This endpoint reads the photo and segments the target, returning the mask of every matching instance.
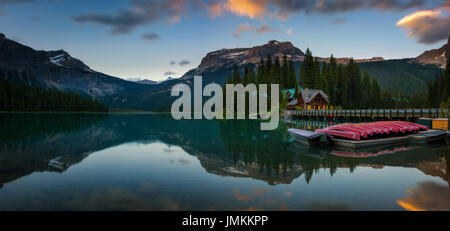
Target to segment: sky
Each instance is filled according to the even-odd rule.
[[[148,79],[158,81],[173,77],[179,77],[189,70],[198,66],[206,53],[225,48],[250,47],[265,44],[270,40],[287,41],[304,51],[308,48],[312,51],[314,56],[328,57],[332,54],[336,57],[370,58],[379,56],[388,59],[416,57],[426,50],[438,48],[445,44],[450,32],[450,0],[192,0],[12,0],[0,0],[0,33],[4,33],[7,37],[38,50],[65,50],[72,56],[81,60],[94,70],[125,79]]]

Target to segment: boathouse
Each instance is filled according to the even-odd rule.
[[[288,108],[291,109],[298,107],[306,109],[325,109],[329,103],[329,101],[328,97],[322,90],[312,89],[301,89],[300,87],[298,97],[294,97],[295,93],[295,89],[288,89],[282,90],[283,95],[285,93],[288,98]]]

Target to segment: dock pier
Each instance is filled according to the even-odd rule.
[[[408,120],[415,120],[422,117],[433,118],[439,118],[441,113],[447,113],[450,111],[447,109],[384,109],[362,110],[358,109],[356,110],[285,110],[284,113],[285,116],[294,117],[315,118],[319,119],[322,118],[326,119],[330,119],[330,118],[339,120],[352,119],[371,119]]]

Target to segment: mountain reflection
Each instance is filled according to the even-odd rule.
[[[332,177],[340,167],[352,172],[358,166],[377,168],[388,166],[416,168],[428,175],[437,176],[448,182],[449,161],[448,154],[448,146],[444,145],[426,147],[402,146],[379,150],[368,150],[362,154],[328,148],[307,147],[291,141],[283,122],[275,131],[259,131],[260,122],[242,120],[222,121],[188,120],[179,121],[173,120],[167,115],[135,114],[0,114],[0,186],[35,172],[48,171],[63,172],[71,166],[80,162],[90,154],[100,150],[126,143],[150,143],[158,141],[170,145],[178,146],[197,158],[204,169],[210,173],[223,176],[248,177],[264,181],[271,185],[288,184],[301,176],[309,183],[318,171],[328,171]],[[354,157],[370,157],[371,158],[354,158]],[[371,152],[373,155],[363,155]],[[353,158],[347,158],[350,154]]]

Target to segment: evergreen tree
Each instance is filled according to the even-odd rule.
[[[244,72],[243,83],[245,87],[249,82],[249,69],[248,65],[245,65],[244,70]]]
[[[255,84],[256,82],[254,69],[253,67],[249,67],[249,75],[248,79],[249,83]]]
[[[428,92],[427,103],[429,106],[434,107],[434,99],[436,98],[435,96],[435,92],[433,90],[433,81],[429,80],[431,81],[427,81],[427,88]]]
[[[443,80],[444,78],[443,85],[444,86],[443,93],[443,97],[442,95],[443,102],[448,102],[450,99],[450,54],[448,54],[446,66],[444,73],[444,75]]]
[[[368,73],[369,72],[364,72],[363,79],[361,87],[361,109],[368,109],[370,106],[369,101],[370,103],[369,99],[371,91],[370,86],[371,85],[370,81],[370,77]]]
[[[288,87],[286,87],[290,89],[293,88],[298,88],[297,78],[295,68],[294,63],[291,59],[288,63]]]
[[[234,65],[233,76],[233,84],[237,84],[241,83],[241,79],[239,70],[238,69],[236,64]]]
[[[328,89],[328,93],[331,105],[337,105],[337,101],[336,96],[337,98],[336,92],[337,84],[336,86],[337,76],[337,63],[335,58],[331,54],[330,61],[330,62],[327,68],[327,73],[325,77],[326,77]]]
[[[350,63],[347,66],[347,73],[349,76],[349,83],[350,85],[348,95],[348,105],[352,107],[353,108],[358,108],[361,101],[361,77],[358,65],[355,63],[353,59],[350,59]]]
[[[303,88],[314,88],[315,80],[315,72],[316,74],[315,68],[315,64],[314,59],[312,55],[312,53],[308,48],[305,54],[305,57],[301,65],[300,78],[301,84]]]
[[[256,82],[257,84],[261,84],[265,83],[264,77],[265,75],[264,71],[265,71],[264,61],[262,57],[258,66],[257,74],[256,78]]]
[[[108,108],[96,100],[91,98],[81,96],[72,92],[66,92],[50,89],[44,89],[35,87],[31,87],[23,84],[19,85],[4,80],[0,80],[0,111],[61,111],[65,112],[74,111],[92,111],[103,112],[108,111]],[[20,73],[16,71],[11,71],[8,76],[16,75],[21,76],[26,72]]]
[[[286,54],[284,54],[283,57],[281,71],[281,82],[280,80],[281,89],[288,89],[289,87],[289,77],[288,79],[289,68]]]
[[[372,79],[370,89],[370,93],[369,97],[370,105],[371,108],[376,109],[381,107],[380,103],[381,99],[381,92],[377,79],[373,78]]]
[[[282,76],[281,70],[280,61],[278,57],[276,57],[273,66],[272,64],[271,79],[271,83],[275,84],[279,84],[282,85],[281,80],[281,74]],[[281,85],[280,88],[281,89],[283,89]]]
[[[272,79],[271,77],[272,73],[272,62],[273,64],[272,59],[270,53],[268,56],[265,64],[264,79],[266,84],[271,83]]]
[[[320,89],[322,83],[321,82],[321,72],[320,63],[317,58],[314,58],[313,71],[313,84],[311,88],[318,89]]]

